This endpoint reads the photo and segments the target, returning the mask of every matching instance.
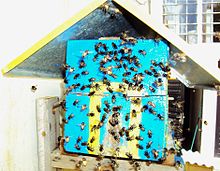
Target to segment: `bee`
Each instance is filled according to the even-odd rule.
[[[162,78],[158,78],[158,82],[161,83],[163,82]]]
[[[121,84],[119,84],[119,89],[123,91],[125,91],[126,87],[125,89],[125,85]]]
[[[115,103],[116,99],[116,96],[114,94],[112,97],[112,103]]]
[[[132,125],[128,128],[129,131],[133,131],[137,126],[134,124]]]
[[[96,105],[96,108],[99,113],[101,112],[101,110],[100,105]]]
[[[142,84],[140,84],[137,89],[137,91],[141,91],[143,89],[144,85]]]
[[[122,81],[127,84],[129,84],[129,81],[124,78],[123,77]]]
[[[113,106],[112,109],[113,112],[116,112],[121,110],[122,108],[122,106]]]
[[[130,43],[133,45],[135,45],[137,43],[137,39],[133,38],[129,38],[128,41]]]
[[[81,106],[81,111],[83,111],[87,109],[87,105],[85,104]]]
[[[161,76],[161,74],[156,72],[154,73],[154,77],[156,77],[156,78],[160,76]]]
[[[93,143],[95,141],[95,137],[94,136],[90,139],[90,143]]]
[[[67,124],[68,122],[68,120],[64,118],[62,120],[63,123]]]
[[[94,86],[94,87],[96,90],[96,91],[100,90],[100,86],[97,82]]]
[[[151,64],[154,66],[158,66],[157,62],[155,60],[151,60]]]
[[[115,50],[116,49],[118,48],[116,44],[112,42],[112,46]]]
[[[106,51],[108,50],[108,48],[106,44],[102,44],[103,49]]]
[[[140,136],[136,136],[135,139],[141,141],[143,141],[144,138]]]
[[[120,64],[116,64],[115,68],[119,70],[121,67],[122,69],[122,65]],[[113,60],[115,60],[114,57]]]
[[[150,70],[154,73],[158,73],[157,72],[153,66],[150,66]]]
[[[112,73],[108,75],[112,77],[115,79],[117,78],[117,75]]]
[[[94,148],[93,147],[88,145],[87,148],[89,151],[94,152]]]
[[[157,114],[157,116],[160,120],[164,120],[164,118],[161,114]]]
[[[113,136],[117,135],[116,134],[116,133],[113,129],[109,129],[108,132]]]
[[[79,100],[77,98],[73,103],[74,107],[75,106],[79,103]]]
[[[149,90],[154,93],[156,90],[151,86],[149,86]]]
[[[85,50],[82,55],[83,59],[84,58],[89,54],[89,51],[87,50]]]
[[[125,77],[129,76],[130,74],[131,76],[131,72],[126,72],[122,75]]]
[[[134,64],[136,67],[140,68],[142,65],[139,63],[141,62],[135,61]]]
[[[88,86],[84,85],[79,89],[82,91],[86,89],[87,87]]]
[[[95,54],[92,60],[94,61],[92,62],[96,62],[98,58],[99,54],[97,52],[96,56]]]
[[[149,152],[147,151],[144,152],[145,157],[150,158]]]
[[[149,149],[151,146],[153,142],[151,141],[149,141],[146,146],[146,149]]]
[[[80,150],[81,149],[79,145],[77,144],[76,143],[74,147],[78,150]]]
[[[136,105],[139,105],[141,103],[141,99],[139,98],[134,98],[136,99],[132,100],[132,103]]]
[[[136,117],[137,115],[137,113],[135,109],[133,109],[131,113],[132,115],[132,117]]]
[[[115,135],[114,137],[113,135],[114,140],[118,142],[120,142],[120,136],[119,135]]]
[[[104,122],[107,117],[106,114],[107,116],[106,112],[105,115],[104,113],[101,119],[101,122]]]
[[[159,155],[157,150],[153,149],[152,148],[152,152],[155,159],[158,158]]]
[[[68,117],[68,120],[72,119],[74,116],[74,114],[70,114]]]
[[[93,77],[89,79],[89,82],[93,82],[97,79],[95,78],[93,78]]]
[[[99,147],[99,151],[102,152],[104,151],[104,147],[103,144],[100,144]]]
[[[141,112],[145,112],[148,108],[148,107],[149,106],[145,105],[141,108]]]
[[[64,140],[66,144],[67,143],[70,141],[70,137],[68,136],[66,136]]]
[[[167,73],[163,73],[162,76],[166,78],[168,77],[168,74]]]
[[[169,65],[167,65],[166,68],[165,72],[166,70],[166,72],[170,72],[171,70]]]
[[[148,134],[147,132],[148,136],[148,138],[152,138],[152,131],[150,130],[148,130]]]
[[[142,150],[145,148],[141,145],[139,144],[138,144],[136,144],[136,147]]]
[[[102,46],[102,43],[100,42],[96,44],[95,45],[95,51],[98,52],[100,47]]]
[[[125,117],[125,121],[128,121],[130,118],[130,113],[127,113]]]
[[[125,136],[128,137],[130,136],[130,131],[125,129]]]
[[[137,68],[131,67],[130,66],[130,70],[134,72],[137,72],[138,71]]]
[[[108,102],[109,101],[104,101],[105,106],[108,108],[110,108],[110,106]]]
[[[131,90],[132,86],[132,83],[129,83],[128,86],[128,90]]]
[[[95,93],[95,91],[91,91],[88,95],[89,96],[93,96]]]
[[[162,71],[166,72],[166,69],[163,63],[162,62],[158,62],[160,63],[158,64]]]
[[[91,132],[95,131],[97,129],[97,125],[93,125],[91,129]]]
[[[146,70],[144,71],[147,75],[152,76],[153,75],[150,71]]]
[[[76,143],[77,141],[77,145],[82,139],[82,136],[78,136]]]
[[[72,78],[76,79],[79,78],[80,74],[78,73],[79,74],[74,74],[76,75]]]
[[[148,105],[152,106],[154,109],[156,107],[155,103],[151,102],[153,101],[148,101]]]
[[[85,146],[89,145],[87,141],[85,141],[81,143],[81,146]]]
[[[141,124],[139,124],[139,129],[144,132],[145,130],[144,126]]]
[[[111,86],[110,82],[105,76],[103,79],[103,84],[108,85],[106,86]]]
[[[79,67],[80,69],[85,67],[86,65],[85,61],[83,60],[81,60],[79,64]]]
[[[87,71],[83,71],[82,70],[81,75],[88,75],[90,73]]]
[[[92,113],[88,113],[87,116],[91,117],[95,116],[95,113],[91,112]]]
[[[125,134],[126,128],[124,127],[123,126],[121,130],[120,128],[119,134],[122,138]]]
[[[123,98],[125,98],[128,102],[129,99],[127,94],[123,94]]]
[[[139,50],[138,52],[144,56],[147,54],[145,50]]]
[[[123,67],[127,72],[128,68],[127,65],[124,63],[123,66]]]
[[[130,159],[134,158],[133,157],[131,153],[127,152],[124,154]]]
[[[86,126],[86,125],[83,121],[80,125],[81,130],[84,130]]]
[[[109,87],[105,88],[111,93],[113,93],[113,89]]]
[[[110,109],[109,108],[105,108],[103,109],[106,113],[110,113]]]
[[[155,115],[157,113],[151,108],[149,108],[149,111],[150,113]]]

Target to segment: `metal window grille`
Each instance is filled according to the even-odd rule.
[[[189,43],[215,42],[220,41],[220,0],[163,0],[163,23],[169,28],[178,34],[182,38]]]

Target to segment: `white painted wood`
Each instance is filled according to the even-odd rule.
[[[36,103],[37,115],[37,124],[38,144],[38,159],[39,163],[38,170],[41,171],[52,171],[51,165],[50,154],[57,146],[57,138],[60,134],[59,133],[59,122],[60,110],[58,107],[54,112],[52,111],[53,107],[54,104],[58,102],[59,98],[57,97],[45,97],[37,99]]]
[[[61,88],[60,84],[62,80],[47,79],[43,79],[11,78],[6,78],[2,77],[4,78],[0,78],[0,141],[0,171],[38,171],[38,162],[37,141],[36,118],[36,99],[40,97],[51,96],[56,96],[60,97],[61,93]],[[31,90],[31,85],[36,85],[37,89],[34,93]]]

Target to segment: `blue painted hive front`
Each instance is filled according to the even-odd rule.
[[[140,39],[136,40],[132,40],[125,42],[121,40],[69,40],[67,46],[66,67],[66,106],[64,136],[69,140],[65,142],[64,147],[67,152],[111,156],[115,156],[123,158],[128,158],[157,161],[163,157],[163,148],[167,145],[165,140],[167,117],[167,75],[169,71],[167,64],[169,49],[165,41],[145,40]]]

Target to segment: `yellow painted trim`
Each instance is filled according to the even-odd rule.
[[[105,0],[95,0],[89,4],[84,8],[77,13],[76,14],[61,25],[59,26],[51,32],[46,36],[39,41],[30,48],[16,58],[8,64],[2,69],[2,74],[4,74],[8,72],[14,68],[28,58],[33,54],[44,46],[59,35],[71,26],[82,19],[82,18],[86,16],[101,5],[107,1]]]

